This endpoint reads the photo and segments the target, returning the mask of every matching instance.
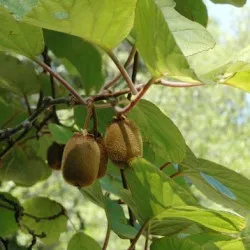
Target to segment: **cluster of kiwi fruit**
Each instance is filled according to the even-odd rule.
[[[100,133],[92,133],[85,130],[75,133],[66,144],[65,146],[52,144],[53,150],[49,148],[48,153],[48,164],[55,169],[59,169],[62,168],[62,173],[65,180],[71,185],[79,187],[86,187],[94,183],[96,179],[103,177],[106,173],[107,170],[108,158],[116,165],[119,167],[124,168],[132,158],[142,156],[143,147],[141,134],[140,131],[134,123],[124,116],[121,116],[114,118],[107,128],[105,137],[102,137]],[[56,153],[59,157],[52,162],[49,158],[49,151]]]

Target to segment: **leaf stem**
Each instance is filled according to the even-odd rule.
[[[108,222],[107,229],[107,230],[104,242],[102,250],[106,250],[107,249],[110,237],[111,229],[110,225]]]
[[[108,51],[108,50],[106,51],[107,53],[115,64],[120,71],[123,77],[127,83],[129,88],[130,88],[132,94],[135,95],[137,94],[137,91],[133,84],[133,83],[124,67],[121,65],[118,59],[112,51]]]
[[[87,115],[85,119],[85,123],[84,124],[83,129],[88,131],[89,123],[92,116],[93,103],[90,103],[88,106]]]
[[[133,250],[135,245],[142,234],[143,234],[149,223],[149,221],[145,221],[143,225],[142,226],[134,239],[131,244],[129,248],[127,249],[129,250]]]
[[[41,66],[42,68],[48,72],[64,86],[72,95],[78,99],[80,103],[85,105],[86,104],[83,99],[77,92],[74,88],[70,86],[68,82],[61,77],[60,75],[55,72],[47,65],[45,63],[35,59],[35,62]]]
[[[98,94],[102,94],[104,91],[105,90],[106,90],[112,86],[121,78],[122,74],[120,72],[116,77],[109,81],[105,83],[101,89]],[[131,51],[130,52],[130,53],[123,67],[126,69],[130,64],[136,52],[136,50],[135,46],[133,46]]]
[[[166,163],[160,167],[160,170],[162,170],[172,164],[171,162],[168,162]]]
[[[124,114],[130,111],[140,100],[146,92],[155,81],[155,78],[151,78],[143,88],[138,94],[135,98],[135,99],[131,101],[129,105],[128,105],[124,108],[122,109],[118,107],[116,107],[116,110],[119,115]]]

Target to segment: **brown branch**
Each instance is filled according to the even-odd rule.
[[[143,233],[147,227],[149,223],[149,221],[146,221],[142,226],[134,239],[131,244],[129,248],[127,249],[129,250],[133,250],[135,245],[136,245],[137,242],[140,237]]]
[[[160,167],[160,170],[162,170],[172,164],[171,162],[168,162],[166,163]]]
[[[64,86],[72,95],[78,99],[80,103],[85,105],[85,101],[82,98],[73,87],[71,87],[67,81],[63,79],[60,75],[55,72],[47,65],[45,63],[38,60],[35,60],[35,62],[39,65],[45,70],[48,72]]]
[[[120,71],[124,79],[127,83],[129,88],[130,88],[132,94],[135,95],[137,94],[137,91],[133,84],[133,83],[124,67],[121,65],[119,61],[115,55],[112,51],[106,51],[107,53],[115,64]]]
[[[107,229],[107,230],[104,242],[102,250],[106,250],[107,249],[110,237],[111,229],[110,225],[108,222]]]
[[[170,176],[170,178],[174,178],[178,176],[183,176],[184,175],[183,172],[177,172],[175,173]]]
[[[131,101],[129,105],[128,105],[124,108],[120,109],[122,108],[116,107],[116,109],[117,113],[121,115],[122,114],[124,114],[130,111],[140,100],[146,92],[155,81],[155,78],[151,78],[148,82],[138,94],[133,101]]]
[[[102,94],[104,90],[106,90],[112,86],[121,78],[122,74],[120,72],[115,78],[105,83],[99,92],[99,94]],[[125,62],[123,67],[126,69],[130,64],[135,54],[136,50],[135,46],[133,46],[127,59],[126,62]]]
[[[136,78],[138,70],[139,60],[139,54],[137,50],[136,53],[134,55],[134,59],[132,72],[132,76],[131,78],[134,85],[136,82]],[[130,101],[132,96],[130,92],[127,97],[128,101],[129,99]]]
[[[28,98],[26,94],[25,93],[23,94],[26,106],[28,111],[28,115],[31,115],[32,113],[32,112]]]

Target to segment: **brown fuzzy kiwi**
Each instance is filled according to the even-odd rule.
[[[105,146],[103,137],[101,135],[96,138],[96,143],[97,141],[100,151],[100,161],[98,175],[97,177],[98,179],[103,177],[106,173],[107,172],[108,156],[107,151]]]
[[[105,139],[105,145],[108,153],[108,157],[117,165],[121,167],[127,165],[128,161],[133,158],[142,156],[143,152],[143,148],[142,139],[140,131],[135,124],[131,121],[124,117],[114,119],[107,129]]]
[[[75,133],[72,137],[67,143],[64,150],[63,156],[62,167],[62,171],[64,179],[69,183],[75,186],[80,187],[85,187],[91,185],[96,179],[98,174],[100,161],[100,150],[98,145],[93,136],[87,133]]]
[[[59,170],[61,169],[61,165],[63,153],[65,145],[59,144],[55,142],[53,142],[50,146],[47,151],[47,160],[49,167],[55,170]]]

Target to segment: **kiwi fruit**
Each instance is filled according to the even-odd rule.
[[[96,179],[98,175],[99,168],[100,162],[100,149],[95,139],[92,135],[88,133],[84,130],[83,132],[79,132],[75,133],[67,143],[64,150],[63,154],[62,167],[62,171],[64,179],[70,184],[79,187],[85,187],[91,185]]]
[[[97,138],[96,136],[96,141],[98,144],[100,151],[100,161],[98,175],[97,177],[98,179],[103,177],[106,173],[107,172],[108,156],[104,141],[103,137],[100,134]]]
[[[49,167],[55,170],[59,170],[61,169],[61,165],[63,153],[65,145],[56,143],[57,142],[53,142],[49,147],[47,151],[47,160]]]
[[[143,153],[143,148],[142,139],[140,131],[137,127],[134,122],[131,121],[125,117],[120,117],[114,119],[108,127],[106,132],[105,141],[105,145],[108,153],[108,157],[110,158],[112,162],[120,167],[123,167],[127,165],[129,160],[135,157],[141,157]]]

